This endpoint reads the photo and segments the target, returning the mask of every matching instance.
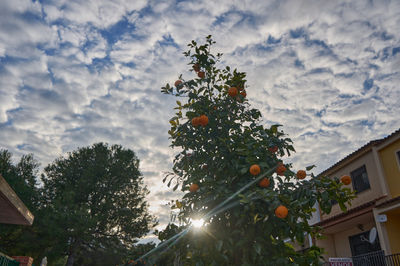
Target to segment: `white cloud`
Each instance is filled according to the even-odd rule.
[[[91,24],[98,28],[106,28],[116,23],[124,16],[128,13],[133,11],[142,9],[146,4],[147,1],[143,1],[139,0],[135,1],[124,0],[118,1],[97,0],[83,1],[55,1],[50,4],[43,5],[44,12],[47,14],[47,18],[49,22],[60,20],[65,20],[69,23],[78,25]]]
[[[206,35],[213,34],[216,41],[215,51],[224,53],[223,63],[248,73],[248,96],[253,107],[260,108],[265,124],[282,123],[286,132],[293,140],[298,153],[291,160],[297,168],[316,163],[319,172],[372,139],[379,138],[397,129],[400,97],[399,82],[400,52],[394,53],[394,48],[400,47],[400,1],[394,1],[289,1],[170,1],[62,1],[42,3],[27,1],[2,1],[0,5],[0,146],[19,155],[33,151],[44,166],[62,153],[99,141],[121,144],[136,151],[141,161],[141,168],[151,192],[149,199],[153,211],[161,216],[161,223],[167,223],[169,215],[165,202],[179,196],[162,184],[162,172],[170,170],[174,151],[168,147],[168,119],[172,116],[175,99],[161,94],[159,90],[166,82],[173,83],[180,72],[187,78],[193,77],[182,54],[187,48],[186,44],[193,39],[202,41]],[[370,79],[371,88],[364,89],[364,82]]]

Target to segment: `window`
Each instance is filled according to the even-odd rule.
[[[363,166],[351,172],[351,176],[352,180],[353,188],[356,192],[356,194],[368,189],[370,189],[370,186],[366,169],[366,167],[364,164]]]

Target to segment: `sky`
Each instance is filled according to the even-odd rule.
[[[171,169],[174,154],[168,138],[169,120],[174,114],[175,99],[171,96],[162,94],[159,89],[168,82],[172,85],[181,72],[188,80],[195,74],[188,72],[187,60],[182,54],[191,40],[203,41],[210,33],[216,42],[214,52],[224,53],[222,63],[248,73],[247,94],[251,106],[262,111],[264,126],[281,123],[284,131],[293,141],[297,153],[289,160],[298,168],[313,164],[317,165],[314,173],[320,172],[371,140],[384,137],[400,128],[400,0],[361,1],[241,0],[198,1],[98,0],[62,0],[56,1],[0,0],[0,149],[9,149],[16,158],[32,152],[42,167],[70,151],[99,142],[122,145],[135,151],[141,162],[140,168],[150,193],[148,197],[151,212],[157,216],[162,229],[170,218],[170,209],[165,203],[180,196],[162,183],[163,173]]]

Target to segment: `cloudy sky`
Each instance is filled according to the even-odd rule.
[[[370,140],[386,136],[400,127],[400,0],[359,1],[241,0],[198,1],[98,0],[62,0],[56,1],[0,0],[0,148],[11,150],[17,159],[22,154],[33,153],[43,166],[69,151],[101,141],[124,146],[133,149],[141,160],[141,168],[150,192],[151,210],[159,217],[161,224],[168,222],[169,212],[166,202],[176,197],[162,182],[163,172],[170,169],[174,152],[170,149],[167,132],[175,101],[173,97],[160,94],[160,87],[167,82],[174,82],[181,72],[191,79],[182,52],[186,50],[186,44],[193,39],[200,40],[211,33],[217,42],[213,51],[224,53],[224,63],[248,73],[248,97],[252,106],[261,110],[265,125],[281,123],[285,132],[294,140],[297,153],[292,159],[296,167],[316,164],[318,173]]]

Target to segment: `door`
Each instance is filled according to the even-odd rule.
[[[372,245],[368,240],[370,231],[367,231],[356,235],[350,236],[349,239],[351,250],[352,256],[356,256],[372,252],[381,250],[381,249],[378,236]]]

